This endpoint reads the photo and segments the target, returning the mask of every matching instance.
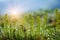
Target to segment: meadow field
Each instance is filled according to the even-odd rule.
[[[60,11],[59,13],[58,9],[54,10],[52,12],[48,11],[44,11],[40,12],[42,11],[28,12],[22,15],[22,17],[16,18],[9,16],[8,14],[0,15],[0,40],[60,40]]]

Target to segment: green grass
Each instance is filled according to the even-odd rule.
[[[60,23],[59,20],[60,20],[60,17],[59,16],[60,14],[55,10],[55,13],[54,14],[57,14],[54,16],[56,21],[55,21],[55,24],[54,25],[50,25],[48,23],[49,20],[48,20],[48,13],[45,12],[45,13],[42,19],[40,16],[35,16],[30,14],[29,15],[26,15],[23,17],[23,20],[22,19],[20,19],[17,21],[15,20],[13,21],[11,21],[9,15],[5,14],[4,16],[0,16],[0,40],[60,40],[60,24],[59,24]],[[22,20],[22,22],[19,21]],[[54,26],[54,25],[56,25]],[[37,14],[36,15],[37,15]]]

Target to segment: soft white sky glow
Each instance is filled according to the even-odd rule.
[[[24,11],[24,8],[22,7],[17,6],[11,7],[11,6],[7,8],[5,12],[7,12],[12,18],[17,19],[21,16]]]
[[[60,8],[60,0],[0,0],[0,9],[2,14],[6,12],[5,10],[6,10],[11,7],[12,8],[16,7],[17,5],[20,10],[22,10],[20,8],[22,7],[24,11],[32,10],[36,10],[41,8],[42,9],[51,9],[56,8]]]
[[[20,7],[15,6],[13,7],[8,7],[6,10],[6,12],[12,15],[19,15],[20,13],[20,15],[24,12],[24,8],[19,6]]]

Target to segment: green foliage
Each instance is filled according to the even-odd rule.
[[[48,20],[50,18],[48,17],[48,12],[46,10],[43,15],[42,14],[40,14],[40,12],[36,12],[36,14],[35,15],[29,14],[28,15],[25,15],[23,16],[23,19],[20,19],[17,21],[16,20],[10,20],[11,19],[10,16],[7,14],[4,15],[4,16],[0,16],[0,40],[60,40],[60,17],[59,16],[60,16],[60,14],[57,9],[55,10],[54,15],[55,15],[54,17],[55,17],[55,19],[53,18],[55,20],[53,24],[53,21],[49,25],[48,22],[49,20]],[[20,22],[20,20],[23,20]],[[54,24],[55,26],[52,25]],[[41,15],[43,16],[41,17]],[[34,12],[35,13],[35,12]],[[55,23],[55,24],[54,23]]]

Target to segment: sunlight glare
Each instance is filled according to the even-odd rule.
[[[22,14],[23,8],[15,7],[16,8],[11,8],[7,9],[7,13],[11,16],[12,19],[18,19]]]

